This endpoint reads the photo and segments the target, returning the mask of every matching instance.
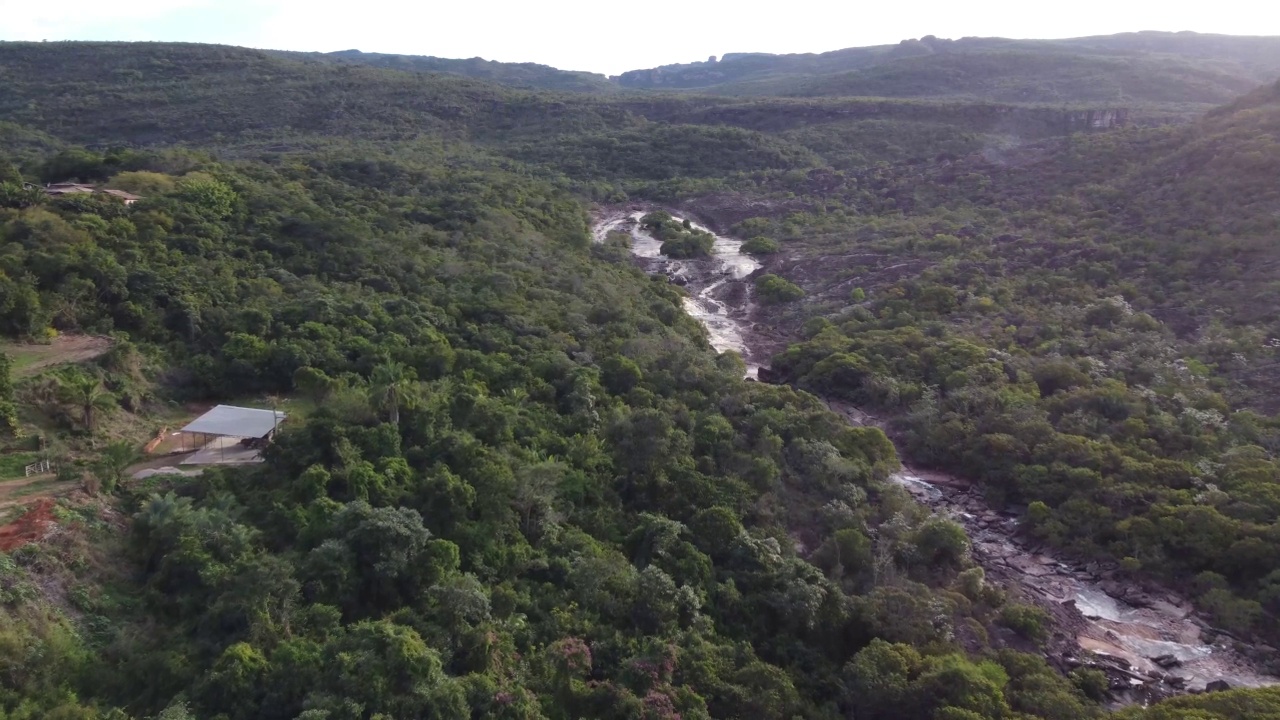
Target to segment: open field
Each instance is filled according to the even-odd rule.
[[[13,361],[13,372],[18,377],[30,376],[45,368],[57,365],[82,362],[98,357],[111,348],[112,340],[107,337],[69,334],[56,337],[49,344],[0,343],[0,351],[9,355]]]

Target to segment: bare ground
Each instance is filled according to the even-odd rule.
[[[5,344],[0,348],[14,359],[16,377],[24,377],[34,375],[49,367],[65,364],[86,362],[100,356],[109,350],[114,342],[110,338],[101,336],[67,334],[56,337],[48,344]]]

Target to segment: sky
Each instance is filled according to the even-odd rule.
[[[1272,0],[1060,0],[1050,3],[1027,0],[774,0],[765,4],[755,0],[641,0],[635,3],[604,0],[429,0],[416,2],[379,0],[83,0],[0,0],[0,40],[138,40],[218,43],[260,48],[326,52],[344,49],[547,64],[564,69],[616,74],[626,70],[699,60],[729,52],[818,52],[856,46],[887,44],[931,34],[943,38],[990,36],[1021,38],[1062,38],[1143,30],[1192,31],[1244,35],[1280,35],[1280,4]]]

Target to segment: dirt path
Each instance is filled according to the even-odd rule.
[[[23,489],[39,483],[45,483],[54,480],[56,476],[50,473],[40,475],[36,475],[24,478],[6,481],[0,483],[0,503],[17,496],[23,496],[27,494],[23,492]]]

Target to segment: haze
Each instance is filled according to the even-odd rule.
[[[357,4],[297,0],[135,0],[129,3],[71,0],[41,5],[26,0],[0,0],[0,40],[38,40],[185,41],[304,51],[330,51],[354,48],[366,51],[543,63],[561,68],[615,74],[626,70],[696,60],[729,52],[820,52],[839,48],[890,43],[931,34],[941,37],[992,36],[1023,38],[1060,38],[1143,30],[1192,31],[1244,35],[1280,35],[1280,7],[1252,0],[1222,0],[1216,3],[1080,1],[1050,5],[1000,0],[959,3],[948,0],[862,3],[803,0],[757,5],[723,1],[655,0],[641,4],[564,0],[540,3],[487,0],[454,3],[365,1]]]

